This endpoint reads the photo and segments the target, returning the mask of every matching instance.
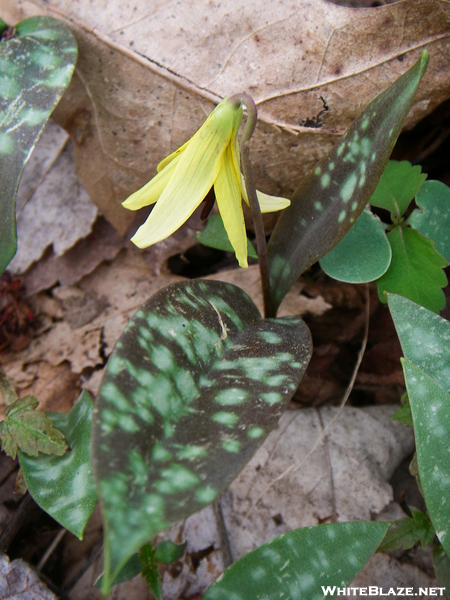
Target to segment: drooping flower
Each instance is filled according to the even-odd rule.
[[[242,107],[231,104],[225,98],[211,113],[203,124],[190,140],[163,160],[157,167],[158,174],[148,183],[122,203],[124,207],[131,210],[137,210],[147,205],[156,204],[146,221],[130,240],[137,246],[141,248],[147,247],[166,238],[176,231],[191,215],[205,198],[209,191],[213,187],[220,215],[240,266],[247,267],[247,242],[241,197],[248,203],[246,189],[240,169],[239,152],[237,135],[243,114]],[[268,196],[257,191],[261,212],[271,212],[286,208],[291,203],[286,198]]]

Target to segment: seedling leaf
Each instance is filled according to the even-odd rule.
[[[206,246],[225,251],[234,252],[234,250],[230,242],[221,217],[220,215],[212,215],[208,220],[204,230],[194,236],[197,241]],[[249,240],[247,240],[247,252],[249,257],[258,258],[255,248]]]
[[[390,245],[386,237],[383,225],[379,219],[369,211],[364,210],[359,217],[355,224],[335,247],[321,259],[320,264],[322,268],[329,276],[341,281],[352,283],[362,283],[372,281],[382,276],[387,270],[391,261],[392,254]]]
[[[260,598],[266,600],[280,600],[280,598],[319,600],[324,598],[323,587],[328,587],[330,596],[334,595],[337,587],[342,588],[351,582],[377,548],[391,523],[361,522],[348,523],[332,523],[303,528],[289,532],[257,548],[234,563],[207,591],[202,600],[246,600]]]
[[[433,241],[425,237],[417,231],[406,227],[400,226],[395,228],[387,235],[392,251],[392,258],[390,266],[386,273],[376,281],[381,301],[386,302],[385,292],[397,293],[435,312],[445,307],[446,300],[442,288],[447,285],[447,278],[442,269],[447,265],[446,260],[435,250]]]
[[[93,404],[88,392],[84,390],[69,413],[49,413],[54,424],[65,436],[70,445],[71,451],[61,456],[44,456],[40,454],[35,457],[31,457],[19,451],[19,461],[30,493],[39,506],[48,513],[64,527],[81,539],[86,525],[95,507],[97,500],[97,496],[91,470],[90,451],[91,423],[92,418]]]
[[[406,402],[402,407],[395,412],[391,417],[392,420],[396,420],[403,423],[408,427],[413,427],[411,408],[409,402]]]
[[[105,576],[103,590],[106,594],[116,574],[131,555],[160,531],[201,509],[216,498],[237,475],[276,424],[298,385],[311,355],[311,341],[309,331],[303,321],[296,317],[263,320],[253,302],[240,288],[217,281],[193,281],[174,284],[160,291],[142,306],[125,330],[111,355],[97,400],[94,421],[92,454],[105,528]]]
[[[345,235],[353,225],[374,192],[413,100],[415,93],[428,65],[428,53],[424,51],[416,64],[385,91],[372,101],[344,135],[333,150],[308,175],[294,193],[289,207],[282,212],[268,245],[268,256],[274,311],[277,307],[298,277],[310,266],[332,249]]]
[[[395,522],[393,528],[389,530],[378,549],[380,551],[394,550],[400,548],[409,549],[420,542],[423,548],[432,542],[435,536],[435,531],[428,517],[423,512],[410,507],[412,518],[405,518]]]
[[[155,597],[156,600],[163,600],[162,596],[161,577],[159,573],[155,558],[155,550],[151,542],[142,547],[139,553],[139,559],[142,565],[142,574],[150,590]]]
[[[31,456],[37,456],[39,451],[45,454],[56,454],[60,456],[65,453],[68,447],[63,434],[54,427],[51,418],[43,412],[36,409],[39,403],[36,398],[28,395],[5,407],[5,420],[0,423],[0,431],[1,449],[14,459],[18,449]]]
[[[407,161],[389,161],[372,196],[369,201],[371,205],[386,209],[398,219],[402,216],[408,207],[411,201],[418,192],[420,188],[428,175],[422,174],[420,166],[413,166]]]
[[[450,188],[443,183],[438,181],[427,181],[420,189],[416,197],[416,203],[422,208],[413,211],[409,219],[410,225],[418,230],[425,236],[430,238],[436,242],[436,249],[450,264]]]
[[[69,29],[62,23],[50,17],[32,17],[17,24],[15,28],[15,36],[8,40],[0,42],[0,157],[0,179],[2,183],[0,200],[0,275],[16,253],[15,201],[19,181],[24,167],[52,111],[63,94],[71,79],[77,56],[77,48],[75,39]]]

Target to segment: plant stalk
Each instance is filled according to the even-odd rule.
[[[253,168],[250,156],[250,140],[255,130],[257,121],[257,108],[252,98],[246,93],[234,95],[227,100],[231,103],[243,105],[247,108],[247,116],[244,130],[240,139],[240,145],[241,165],[248,198],[252,213],[257,245],[261,281],[263,297],[264,313],[265,318],[272,318],[276,316],[273,307],[267,256],[267,247],[262,216],[256,191],[254,180]]]

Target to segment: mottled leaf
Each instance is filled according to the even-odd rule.
[[[450,322],[406,298],[393,294],[388,294],[388,303],[405,358],[428,374],[450,394]]]
[[[389,266],[392,254],[390,245],[386,237],[383,225],[379,219],[368,210],[364,210],[355,223],[342,240],[328,253],[321,259],[320,264],[323,270],[330,276],[341,281],[352,283],[361,283],[375,280],[385,273]]]
[[[221,217],[220,215],[212,215],[208,220],[205,229],[194,237],[195,239],[202,244],[206,246],[225,251],[234,252],[234,250],[230,242]],[[253,258],[259,258],[252,243],[247,239],[247,255]]]
[[[37,399],[28,395],[5,407],[5,419],[0,424],[0,431],[1,449],[14,459],[18,449],[31,456],[37,456],[39,452],[46,454],[54,454],[61,456],[68,448],[63,434],[53,426],[52,419],[42,411],[36,409],[39,403]]]
[[[420,482],[429,515],[437,536],[446,552],[450,555],[450,481],[449,464],[450,442],[450,394],[431,377],[419,368],[406,360],[402,359],[404,374],[412,411]]]
[[[421,511],[410,507],[412,518],[404,518],[394,523],[395,527],[389,530],[379,547],[378,551],[394,550],[400,548],[409,549],[421,542],[422,547],[424,547],[432,542],[435,536],[435,532],[428,517]]]
[[[414,210],[409,218],[410,225],[418,230],[424,235],[435,241],[436,245],[436,249],[450,264],[450,188],[443,183],[438,181],[427,181],[420,189],[416,197],[416,203],[420,206],[421,210],[418,209]]]
[[[370,200],[371,205],[386,209],[398,219],[402,216],[408,207],[411,201],[417,193],[428,175],[422,174],[420,166],[413,166],[407,161],[389,161]]]
[[[142,565],[142,574],[150,590],[155,597],[156,600],[163,600],[162,595],[161,578],[155,560],[155,550],[151,542],[144,545],[139,552],[139,559]]]
[[[44,456],[40,454],[36,457],[31,457],[19,451],[19,460],[29,492],[37,503],[42,508],[64,527],[81,539],[86,525],[95,507],[97,500],[97,496],[91,470],[90,451],[91,423],[93,407],[92,401],[87,391],[84,389],[77,401],[69,413],[49,413],[55,426],[63,432],[70,446],[70,451],[62,456]]]
[[[445,551],[440,543],[436,543],[432,553],[433,563],[438,584],[440,586],[445,588],[444,594],[446,599],[450,599],[450,560],[449,556]]]
[[[290,206],[281,215],[268,246],[268,253],[274,311],[281,301],[300,274],[335,246],[352,226],[364,208],[377,185],[413,100],[415,93],[428,65],[428,54],[425,50],[415,65],[372,102],[355,121],[328,156],[319,162],[294,193]]]
[[[0,41],[0,175],[2,183],[0,198],[0,211],[2,215],[0,222],[0,274],[16,253],[15,199],[18,185],[23,168],[43,129],[48,118],[70,82],[75,64],[77,53],[76,42],[70,30],[60,22],[50,17],[32,17],[17,24],[12,39]]]
[[[226,570],[221,578],[212,585],[203,596],[203,600],[247,600],[260,598],[266,600],[295,600],[303,598],[310,600],[322,600],[326,595],[333,596],[338,588],[344,587],[351,582],[377,548],[391,523],[369,522],[360,521],[349,523],[333,523],[303,528],[289,532],[261,546],[243,557]]]
[[[447,279],[443,269],[447,264],[446,260],[435,250],[433,241],[425,237],[417,231],[408,227],[397,226],[387,235],[392,251],[392,259],[389,268],[385,274],[376,281],[381,302],[386,302],[386,292],[399,294],[435,312],[445,307],[446,302],[444,293],[441,288],[447,286]]]
[[[125,330],[110,358],[96,404],[92,448],[94,471],[99,491],[105,527],[105,583],[103,589],[106,593],[115,574],[132,554],[158,532],[204,507],[220,494],[248,461],[276,423],[296,389],[311,355],[310,333],[303,321],[296,317],[263,320],[253,302],[240,288],[217,281],[194,281],[174,284],[160,291],[142,306]]]

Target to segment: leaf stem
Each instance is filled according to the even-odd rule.
[[[239,104],[244,105],[247,109],[247,117],[244,129],[240,139],[240,143],[241,165],[248,198],[253,218],[259,261],[259,265],[263,297],[264,309],[264,314],[265,318],[271,318],[276,316],[273,306],[270,286],[270,282],[267,255],[267,247],[264,228],[263,221],[255,186],[252,162],[250,158],[250,140],[255,130],[257,121],[257,109],[253,99],[247,94],[243,93],[231,96],[228,100],[232,104]]]

